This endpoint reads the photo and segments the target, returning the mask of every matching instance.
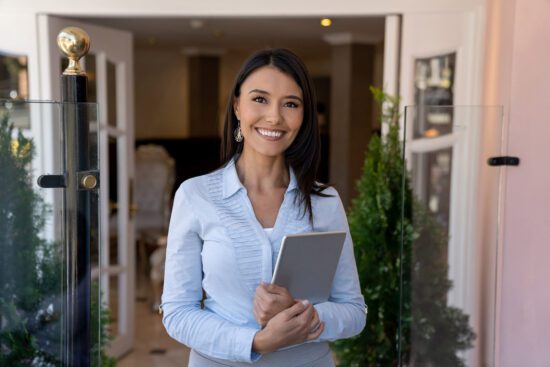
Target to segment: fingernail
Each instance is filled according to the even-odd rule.
[[[305,306],[307,306],[309,303],[309,301],[307,300],[302,300],[301,303]]]

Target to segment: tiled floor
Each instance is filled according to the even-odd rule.
[[[151,311],[150,304],[145,300],[150,292],[150,288],[144,284],[148,282],[139,276],[137,294],[140,301],[136,301],[135,306],[135,331],[134,348],[130,353],[122,357],[117,363],[117,367],[187,367],[189,354],[189,349],[168,336],[161,321],[161,315],[157,312]]]

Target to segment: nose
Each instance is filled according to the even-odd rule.
[[[276,125],[280,123],[282,118],[281,112],[279,106],[273,103],[270,107],[266,115],[266,122],[270,123],[271,124]]]

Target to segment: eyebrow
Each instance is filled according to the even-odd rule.
[[[249,92],[248,94],[254,93],[254,92],[262,94],[270,95],[270,93],[266,91],[259,89],[254,89],[250,91]],[[302,99],[300,97],[293,95],[289,95],[284,97],[284,98],[293,99],[297,100],[303,103]]]

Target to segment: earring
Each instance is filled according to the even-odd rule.
[[[240,120],[238,126],[234,131],[234,138],[237,143],[239,143],[243,141],[243,137],[242,132],[240,126]]]

